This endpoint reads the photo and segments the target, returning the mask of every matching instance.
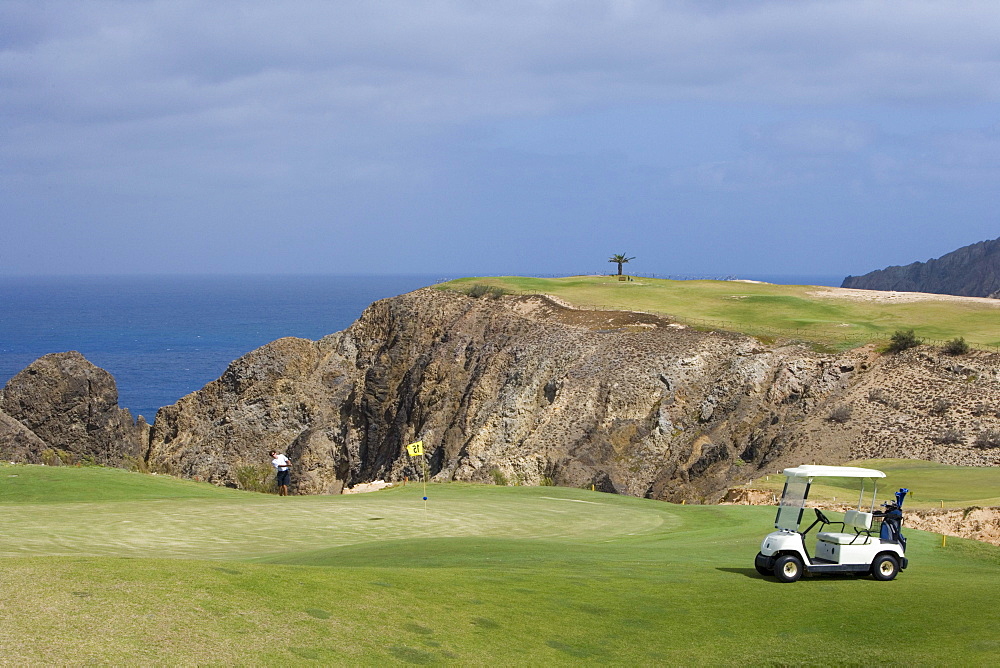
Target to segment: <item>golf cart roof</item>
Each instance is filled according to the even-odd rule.
[[[855,467],[814,465],[801,465],[796,467],[784,469],[783,474],[789,477],[803,477],[807,478],[822,477],[874,478],[884,478],[885,474],[883,472],[873,469]]]

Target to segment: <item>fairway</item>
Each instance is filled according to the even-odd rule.
[[[991,664],[1000,648],[993,625],[995,601],[1000,594],[1000,548],[955,538],[943,549],[938,536],[909,531],[911,568],[887,584],[865,578],[813,577],[788,586],[756,575],[752,559],[775,517],[773,507],[685,506],[566,488],[524,488],[445,484],[428,486],[426,507],[421,486],[411,485],[363,495],[280,498],[107,469],[1,466],[0,482],[16,481],[22,497],[5,486],[0,607],[0,647],[6,662],[18,664],[295,664],[610,665]],[[36,491],[42,479],[52,501],[45,502]]]
[[[894,459],[852,461],[848,465],[881,470],[887,477],[878,481],[878,503],[890,499],[897,488],[905,487],[910,490],[905,502],[905,509],[989,507],[1000,506],[1000,468],[947,465],[929,461]],[[849,479],[819,479],[810,487],[810,500],[856,505],[859,498],[859,486]],[[749,487],[767,490],[780,496],[785,480],[783,475],[770,475],[752,482]],[[868,491],[864,504],[871,502],[871,485],[866,482]]]
[[[844,291],[831,288],[731,281],[696,280],[682,281],[637,277],[631,281],[618,281],[616,276],[575,276],[562,278],[495,277],[463,278],[439,285],[440,289],[466,290],[477,284],[499,287],[513,294],[545,294],[555,296],[580,308],[633,310],[661,314],[691,326],[735,331],[758,336],[774,336],[811,342],[832,349],[846,349],[878,339],[886,339],[899,329],[914,329],[917,336],[940,343],[959,337],[990,350],[1000,350],[1000,300],[962,300],[947,296],[927,296],[915,301],[902,298],[881,301],[873,297],[883,293],[871,291]]]

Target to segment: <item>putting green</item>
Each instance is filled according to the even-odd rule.
[[[523,539],[578,540],[606,540],[663,530],[680,522],[663,504],[646,508],[623,506],[611,497],[562,488],[546,488],[541,496],[528,488],[485,488],[468,484],[430,485],[428,503],[422,501],[423,490],[414,484],[367,495],[282,497],[234,492],[223,497],[148,499],[128,501],[7,504],[4,508],[6,538],[0,546],[0,556],[148,556],[211,559],[245,559],[366,543],[404,540],[469,537],[516,537]]]

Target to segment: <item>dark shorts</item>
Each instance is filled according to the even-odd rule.
[[[288,486],[290,483],[290,470],[285,470],[283,471],[277,471],[277,484],[280,486]]]

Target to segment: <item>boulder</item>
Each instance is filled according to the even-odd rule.
[[[119,407],[116,382],[108,372],[93,365],[77,351],[45,355],[21,371],[8,382],[0,399],[0,409],[32,433],[39,441],[23,436],[19,438],[24,461],[38,461],[43,455],[38,449],[43,445],[63,463],[86,461],[104,465],[125,466],[129,459],[141,460],[145,453],[148,429],[144,422],[134,423],[128,410]]]

